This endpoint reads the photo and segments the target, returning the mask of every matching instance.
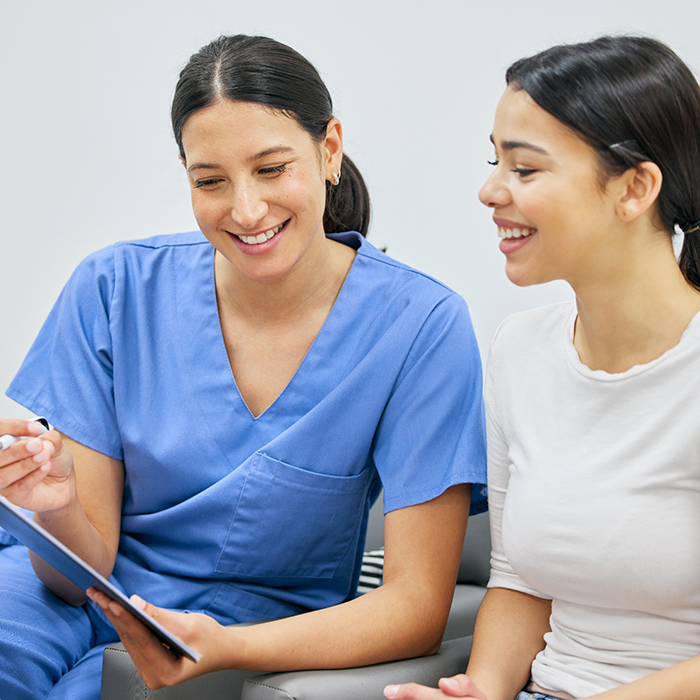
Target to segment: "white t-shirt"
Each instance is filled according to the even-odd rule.
[[[552,600],[551,632],[545,636],[546,646],[532,664],[532,680],[540,686],[582,697],[601,692],[700,654],[700,314],[692,320],[677,346],[652,362],[615,375],[583,366],[572,343],[576,306],[566,302],[515,315],[503,322],[493,342],[486,380],[487,422],[489,446],[489,497],[493,544],[491,586],[509,588]]]

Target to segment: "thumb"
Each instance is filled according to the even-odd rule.
[[[130,600],[135,607],[141,610],[154,619],[162,619],[167,612],[166,610],[157,607],[141,598],[140,596],[134,594],[130,598]]]
[[[486,696],[473,682],[469,677],[464,674],[459,674],[449,678],[443,678],[439,680],[438,685],[441,690],[447,695],[455,697],[464,697],[473,698],[477,700],[487,700]]]
[[[130,600],[134,605],[152,618],[172,633],[183,638],[191,630],[187,623],[192,623],[194,617],[199,617],[196,615],[185,614],[165,608],[158,607],[146,601],[137,595],[131,595]]]

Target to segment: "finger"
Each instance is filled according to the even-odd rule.
[[[1,493],[12,502],[17,502],[22,508],[21,501],[25,500],[28,494],[42,481],[46,478],[51,467],[50,462],[46,462],[29,473],[16,480],[4,489],[0,489]]]
[[[384,690],[385,697],[390,700],[440,700],[450,696],[445,695],[441,690],[412,683],[387,686]]]
[[[101,592],[91,587],[87,592],[89,598],[99,605],[115,628],[134,663],[139,674],[150,689],[156,689],[173,684],[182,679],[182,667],[185,660],[169,650],[138,620],[120,605]],[[157,613],[158,609],[147,603],[146,607]]]
[[[23,479],[28,475],[43,467],[41,479],[50,468],[50,455],[44,448],[42,441],[34,438],[21,444],[17,443],[4,452],[8,453],[0,464],[0,491],[8,488]]]
[[[0,419],[0,435],[10,434],[16,436],[35,436],[40,434],[43,426],[35,421],[29,421],[25,419]]]
[[[447,695],[454,697],[462,697],[475,698],[479,700],[487,700],[486,696],[473,682],[469,677],[464,674],[459,674],[453,677],[440,679],[438,683],[441,690]]]

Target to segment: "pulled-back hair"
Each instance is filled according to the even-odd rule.
[[[511,87],[525,90],[539,106],[577,133],[598,152],[601,167],[607,177],[615,176],[645,161],[652,161],[660,168],[663,178],[657,205],[658,217],[663,228],[672,234],[676,225],[686,232],[680,259],[680,267],[688,283],[700,290],[700,230],[691,231],[700,218],[700,87],[690,70],[668,46],[651,38],[631,36],[605,36],[589,42],[556,46],[513,64],[506,73],[506,82]]]
[[[171,110],[172,126],[181,156],[185,157],[182,141],[182,130],[187,119],[194,113],[223,99],[260,104],[279,111],[292,118],[319,144],[326,136],[328,123],[333,117],[332,100],[329,92],[315,68],[305,58],[288,46],[267,37],[236,35],[220,37],[193,55],[181,73],[176,87]],[[336,186],[326,183],[326,203],[323,223],[325,232],[354,230],[366,235],[369,226],[370,212],[369,195],[362,176],[350,158],[343,155],[340,183]]]

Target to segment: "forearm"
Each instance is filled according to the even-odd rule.
[[[513,700],[529,679],[531,664],[538,652],[544,648],[544,634],[549,631],[550,602],[524,593],[502,588],[493,588],[488,590],[477,616],[472,650],[467,674],[490,700]]]
[[[58,507],[44,508],[35,508],[35,520],[65,545],[106,578],[110,576],[115,562],[119,539],[124,475],[124,468],[121,461],[108,457],[74,441],[64,435],[58,446],[58,450],[52,457],[52,463],[62,459],[74,465],[60,485],[63,496]],[[87,600],[85,593],[35,555],[30,554],[33,567],[39,579],[57,595],[70,604],[81,605]]]
[[[398,586],[385,585],[365,595],[341,605],[272,622],[246,627],[229,628],[230,666],[260,670],[279,671],[297,669],[352,667],[435,653],[439,647],[448,610],[438,610],[429,603],[428,592],[397,590]]]
[[[34,520],[106,578],[110,577],[114,563],[114,554],[107,545],[105,540],[88,519],[77,496],[68,506],[57,511],[50,511],[42,513],[35,513]],[[65,601],[73,605],[82,605],[87,599],[85,593],[43,560],[30,551],[30,560],[37,576],[50,590]]]

